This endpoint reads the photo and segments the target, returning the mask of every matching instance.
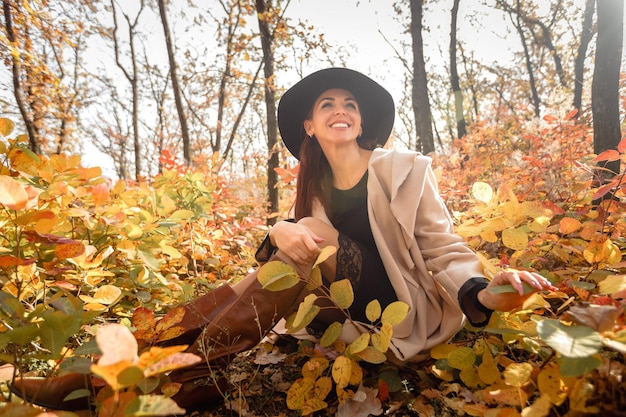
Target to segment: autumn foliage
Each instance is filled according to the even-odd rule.
[[[298,374],[282,389],[285,405],[305,415],[365,416],[373,414],[436,416],[451,413],[479,416],[553,416],[589,414],[606,415],[625,408],[626,319],[623,298],[626,294],[626,265],[622,262],[625,240],[623,175],[598,181],[597,166],[608,160],[625,160],[626,143],[599,156],[590,155],[591,132],[570,114],[562,118],[548,117],[532,126],[515,122],[476,125],[444,155],[433,156],[441,192],[456,221],[458,232],[481,257],[488,278],[501,268],[534,269],[550,279],[560,291],[533,295],[517,312],[495,313],[485,329],[467,328],[448,344],[435,347],[426,363],[398,367],[385,361],[384,352],[401,308],[383,312],[374,304],[367,309],[376,329],[347,347],[337,341],[339,327],[331,325],[318,345],[307,345],[298,351]],[[166,396],[150,395],[164,373],[199,360],[184,353],[185,347],[155,348],[154,343],[176,337],[177,306],[221,283],[237,281],[255,266],[252,255],[265,230],[263,205],[251,200],[240,180],[217,175],[210,169],[185,169],[167,152],[161,157],[166,169],[149,182],[108,181],[98,168],[83,168],[78,157],[62,155],[46,157],[29,152],[24,136],[15,134],[10,120],[0,119],[0,242],[0,359],[23,373],[39,374],[54,371],[94,372],[109,386],[102,395],[99,415],[163,415],[183,412]],[[267,287],[298,278],[279,264],[270,264],[259,277]],[[305,327],[316,312],[313,298],[306,299],[287,324],[296,330]],[[326,291],[327,297],[345,309],[351,303],[349,285],[340,281]],[[14,397],[10,407],[23,407]],[[288,183],[289,169],[281,174]]]

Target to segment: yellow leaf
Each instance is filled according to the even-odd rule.
[[[344,309],[348,309],[352,304],[354,300],[354,294],[352,286],[348,279],[343,279],[338,281],[334,281],[330,286],[330,294],[332,301],[336,304],[338,308]]]
[[[430,354],[433,359],[447,359],[450,353],[458,348],[457,347],[457,346],[449,344],[440,344],[435,346],[430,350]]]
[[[97,289],[93,297],[99,302],[106,305],[110,305],[116,301],[121,297],[122,293],[121,289],[113,285],[103,285]]]
[[[505,246],[511,249],[516,250],[523,250],[527,248],[528,244],[528,234],[520,228],[515,229],[506,229],[502,231],[502,241]]]
[[[327,376],[321,378],[316,381],[314,391],[314,397],[319,400],[324,400],[328,395],[332,389],[332,379]]]
[[[313,266],[314,267],[315,267],[322,263],[326,260],[331,256],[336,253],[337,249],[336,247],[332,246],[327,246],[322,249],[315,262]]]
[[[319,306],[313,305],[318,298],[316,294],[308,294],[300,304],[298,308],[297,312],[292,324],[293,327],[299,329],[306,327],[312,320],[316,316],[320,309]]]
[[[376,364],[380,364],[386,361],[387,359],[386,355],[380,351],[370,346],[354,355],[369,363]]]
[[[611,295],[621,291],[626,290],[626,275],[609,275],[598,283],[599,292],[603,294],[607,294]]]
[[[96,375],[100,377],[112,388],[116,391],[126,387],[120,379],[120,375],[125,371],[134,366],[131,361],[125,360],[106,365],[91,365],[91,372]]]
[[[169,256],[173,259],[179,259],[183,256],[182,255],[177,249],[171,246],[164,243],[162,240],[159,244],[163,253],[164,254]]]
[[[557,366],[553,364],[548,364],[545,368],[540,371],[537,378],[537,383],[539,391],[543,396],[547,396],[553,404],[560,406],[565,400],[567,398],[567,394],[565,390],[565,384]]]
[[[532,405],[523,409],[521,415],[523,417],[545,417],[549,416],[552,405],[549,398],[545,395],[541,395],[539,398],[534,401]]]
[[[406,317],[409,310],[409,306],[405,303],[400,301],[395,301],[388,305],[385,309],[382,314],[381,321],[383,324],[387,323],[393,326],[397,325],[403,321]]]
[[[299,283],[300,280],[295,270],[289,265],[280,261],[271,261],[264,264],[260,269],[259,267],[257,278],[265,290],[273,291],[282,291],[292,287]]]
[[[363,376],[363,370],[356,360],[351,358],[351,360],[350,358],[352,364],[351,369],[351,374],[349,384],[352,385],[358,385],[362,382]]]
[[[583,255],[586,261],[592,264],[603,262],[611,264],[619,262],[621,259],[621,253],[619,249],[609,238],[601,242],[591,241],[583,251]]]
[[[533,368],[531,364],[527,363],[512,363],[506,367],[503,373],[504,379],[506,384],[513,386],[517,388],[520,388],[530,381],[531,376]]]
[[[391,339],[392,338],[393,330],[392,326],[388,323],[384,323],[381,327],[379,333],[372,334],[371,338],[372,346],[376,349],[384,353],[388,350]]]
[[[7,118],[0,118],[0,135],[4,136],[4,137],[8,136],[12,132],[14,128],[14,124],[13,121]]]
[[[327,403],[317,398],[313,397],[314,398],[307,398],[302,408],[302,415],[304,416],[309,415],[317,411],[322,410],[328,407]]]
[[[311,270],[311,272],[309,275],[309,281],[308,281],[306,289],[310,291],[314,290],[323,286],[323,280],[320,268],[316,267]]]
[[[305,404],[306,399],[310,397],[310,393],[314,389],[315,385],[315,380],[311,378],[300,378],[293,383],[289,389],[287,393],[287,397],[286,402],[289,409],[294,410],[302,410]]]
[[[303,365],[302,370],[302,376],[306,378],[310,378],[315,379],[319,378],[328,367],[329,365],[329,361],[322,357],[315,357],[310,359]]]
[[[361,333],[348,347],[349,351],[351,354],[355,354],[360,352],[364,350],[369,344],[370,338],[370,334],[368,333]]]
[[[324,347],[330,346],[338,339],[341,334],[343,327],[342,323],[337,322],[333,322],[332,324],[328,326],[320,340],[320,345]]]
[[[23,185],[10,177],[4,175],[0,175],[0,204],[12,210],[19,210],[25,208],[28,201],[28,195]]]
[[[579,220],[572,218],[566,217],[561,219],[559,223],[559,232],[565,235],[575,232],[580,229],[582,225]]]
[[[494,194],[493,189],[489,184],[482,182],[475,182],[472,187],[472,196],[478,200],[486,204],[490,203],[492,199]]]
[[[191,210],[182,209],[175,211],[170,217],[170,219],[179,220],[188,220],[194,217],[194,212]]]
[[[485,350],[482,356],[482,361],[478,368],[478,375],[481,381],[488,385],[495,383],[500,377],[500,373],[492,355],[489,350]]]
[[[481,380],[478,375],[474,367],[470,367],[461,370],[459,374],[460,378],[464,384],[471,388],[476,388],[481,385]]]
[[[339,388],[345,388],[349,383],[352,370],[352,361],[348,358],[344,356],[338,356],[333,364],[332,371],[333,379]]]
[[[476,355],[473,349],[468,347],[459,347],[448,354],[448,365],[456,369],[465,369],[473,367],[476,359]]]
[[[380,318],[382,310],[381,307],[380,302],[375,299],[373,300],[367,304],[365,313],[367,318],[370,322],[374,322]]]

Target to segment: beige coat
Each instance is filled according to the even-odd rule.
[[[372,232],[387,273],[399,300],[407,303],[410,307],[407,318],[394,329],[391,350],[399,361],[421,360],[432,346],[448,341],[463,326],[464,318],[458,303],[458,290],[468,278],[484,276],[479,260],[460,237],[454,233],[451,217],[438,192],[430,158],[415,152],[407,151],[376,149],[370,159],[368,171],[368,208]],[[348,342],[358,336],[354,325],[346,323],[342,337]]]
[[[394,327],[390,351],[398,362],[424,360],[432,346],[446,342],[463,327],[464,319],[458,301],[458,290],[468,278],[484,276],[479,260],[458,235],[454,234],[452,221],[448,211],[439,194],[430,159],[416,152],[395,150],[375,149],[370,159],[368,171],[368,209],[372,232],[387,273],[399,300],[407,303],[410,308],[406,320]],[[345,321],[341,338],[348,344],[366,329],[361,324]],[[279,333],[284,332],[284,321],[274,329]],[[303,333],[294,336],[305,338],[312,338]]]

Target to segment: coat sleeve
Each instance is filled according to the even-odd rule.
[[[483,274],[480,262],[475,254],[461,237],[454,232],[454,226],[448,210],[439,193],[434,173],[429,161],[417,161],[416,166],[411,175],[418,175],[423,176],[423,187],[417,209],[414,224],[414,230],[415,242],[425,262],[427,269],[433,274],[433,278],[447,290],[453,298],[458,299],[458,291],[471,277],[481,277]]]

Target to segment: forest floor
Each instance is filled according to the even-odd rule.
[[[310,352],[303,352],[301,343],[288,337],[280,340],[273,345],[262,345],[241,354],[233,361],[227,371],[230,382],[230,386],[224,401],[190,413],[190,417],[229,417],[233,416],[252,417],[293,417],[303,415],[297,410],[290,410],[287,406],[287,391],[297,379],[302,377],[302,367],[311,357]],[[359,410],[338,410],[338,401],[333,389],[326,399],[328,407],[309,415],[316,417],[337,416],[350,417],[366,417],[370,415],[380,415],[398,417],[423,416],[452,417],[469,414],[457,411],[436,400],[434,408],[430,403],[427,410],[412,410],[413,405],[420,392],[436,386],[435,379],[430,377],[428,370],[433,364],[433,360],[425,362],[405,365],[401,367],[388,363],[377,365],[360,363],[364,370],[363,385],[375,388],[380,384],[379,377],[383,374],[390,383],[381,389],[390,392],[383,395],[380,389],[375,397],[384,401],[368,404],[363,404]],[[458,393],[461,398],[463,393]]]

